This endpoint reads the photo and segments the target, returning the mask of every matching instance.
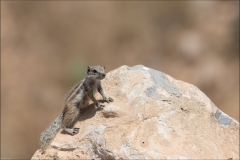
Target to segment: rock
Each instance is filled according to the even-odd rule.
[[[73,136],[59,132],[44,154],[41,154],[38,149],[31,159],[45,159],[49,158],[64,159],[168,159],[227,159],[231,158],[235,159],[239,159],[239,123],[235,120],[222,112],[209,100],[209,98],[196,87],[190,84],[175,79],[161,72],[140,65],[132,67],[123,66],[108,73],[106,77],[102,82],[104,90],[107,96],[113,98],[114,102],[105,105],[104,109],[98,109],[92,104],[84,110],[75,126],[80,128],[79,133]],[[97,99],[101,99],[100,94]]]

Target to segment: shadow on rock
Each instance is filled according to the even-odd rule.
[[[89,119],[95,116],[95,115],[97,111],[101,111],[104,109],[102,108],[97,108],[93,102],[92,104],[88,105],[88,106],[81,110],[80,117],[79,115],[78,121],[83,121],[87,119]],[[101,100],[98,102],[102,103],[105,101]]]

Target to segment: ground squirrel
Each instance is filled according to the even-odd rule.
[[[85,108],[88,104],[89,99],[91,99],[97,107],[104,107],[95,99],[94,94],[97,90],[102,96],[104,101],[108,102],[113,102],[113,99],[109,97],[109,98],[106,97],[102,89],[100,80],[104,79],[106,75],[104,71],[105,67],[97,66],[92,66],[87,68],[87,75],[84,79],[74,86],[67,96],[65,103],[65,106],[63,111],[50,125],[41,135],[40,142],[42,152],[43,151],[44,151],[54,137],[55,137],[57,133],[61,128],[68,133],[72,135],[74,135],[78,133],[79,129],[74,127],[73,126],[78,118],[80,113],[80,109],[81,109]]]

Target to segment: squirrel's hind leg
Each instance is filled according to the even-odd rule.
[[[64,114],[64,116],[62,126],[63,130],[72,135],[74,135],[78,133],[79,132],[79,128],[73,127],[79,116],[80,112],[80,110],[75,106],[65,106],[68,108]]]

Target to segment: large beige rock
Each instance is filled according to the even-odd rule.
[[[213,104],[209,98],[196,87],[190,84],[175,79],[161,72],[140,65],[132,67],[124,66],[108,73],[106,77],[102,82],[106,95],[114,98],[114,102],[108,104],[102,109],[96,109],[93,104],[84,110],[75,126],[80,128],[79,134],[72,136],[59,132],[44,155],[37,150],[32,159],[44,158],[79,159],[168,159],[227,159],[232,158],[239,159],[239,123],[221,111]],[[98,95],[98,99],[102,98]]]

